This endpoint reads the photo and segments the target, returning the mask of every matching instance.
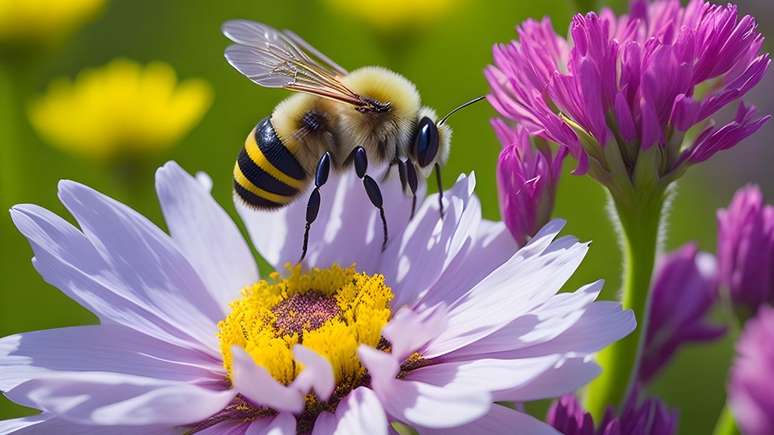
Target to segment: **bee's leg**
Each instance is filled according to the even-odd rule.
[[[434,166],[438,191],[439,204],[440,216],[442,220],[444,216],[443,197],[443,189],[441,171],[440,165],[437,162]]]
[[[329,175],[331,163],[331,153],[325,152],[318,161],[314,180],[315,186],[311,193],[307,203],[305,231],[304,234],[302,252],[299,262],[303,261],[307,253],[309,235],[311,224],[316,220],[319,210],[321,199],[319,190],[327,181]]]
[[[411,209],[410,220],[414,218],[415,213],[416,203],[416,193],[418,186],[418,179],[415,166],[410,160],[403,163],[407,185],[408,185],[412,195],[412,202]]]
[[[357,176],[362,179],[365,190],[372,204],[379,209],[381,219],[383,228],[383,235],[382,252],[386,247],[388,239],[388,229],[383,204],[383,198],[379,186],[373,178],[366,174],[368,164],[366,151],[363,147],[359,146],[353,150],[354,165]]]

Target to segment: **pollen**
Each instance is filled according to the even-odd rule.
[[[292,346],[302,344],[328,360],[332,367],[337,384],[336,391],[346,392],[360,385],[365,378],[365,371],[356,354],[360,343],[376,347],[381,339],[381,331],[391,315],[390,302],[393,297],[391,289],[385,285],[383,276],[358,273],[354,265],[346,268],[336,265],[327,268],[302,271],[301,266],[288,266],[285,278],[276,272],[267,280],[262,280],[243,289],[240,298],[232,303],[230,314],[218,324],[221,349],[225,369],[231,378],[233,359],[230,348],[236,345],[244,348],[256,364],[264,368],[280,383],[289,385],[303,369],[303,365],[293,360]]]

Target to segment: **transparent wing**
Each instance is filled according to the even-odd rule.
[[[341,77],[345,76],[346,71],[292,32],[282,32],[260,23],[244,20],[233,20],[225,23],[222,29],[224,34],[235,43],[226,49],[225,57],[232,66],[255,83],[265,87],[279,87],[318,95],[354,105],[365,110],[376,110],[368,107],[374,103],[363,98],[351,90],[341,82]]]

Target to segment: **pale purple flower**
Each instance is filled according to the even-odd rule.
[[[718,295],[715,258],[711,254],[699,252],[695,244],[691,243],[661,258],[656,272],[651,291],[650,314],[648,321],[645,346],[638,373],[640,382],[648,382],[670,361],[673,355],[682,344],[712,341],[723,336],[726,328],[706,323],[706,317],[714,305]]]
[[[392,240],[382,253],[379,217],[353,173],[332,176],[322,191],[324,201],[311,235],[303,274],[318,268],[334,270],[333,264],[356,264],[357,271],[382,274],[393,295],[378,347],[361,345],[347,362],[363,365],[354,383],[338,383],[329,359],[312,350],[302,337],[283,368],[294,371],[292,382],[281,383],[246,349],[230,346],[232,365],[229,373],[219,341],[219,322],[237,307],[229,301],[245,302],[239,291],[260,280],[250,249],[225,211],[211,197],[207,188],[172,162],[157,172],[157,191],[170,236],[133,210],[85,186],[69,181],[60,182],[59,198],[81,228],[34,204],[14,206],[11,218],[33,247],[35,266],[44,279],[97,315],[101,324],[18,334],[0,339],[0,389],[10,400],[42,411],[41,415],[0,422],[1,433],[179,433],[186,430],[210,434],[276,433],[287,434],[313,430],[315,434],[348,433],[387,434],[389,421],[401,421],[424,433],[466,433],[477,427],[499,433],[518,427],[525,433],[555,433],[549,426],[525,414],[493,403],[500,400],[524,401],[554,397],[576,390],[600,372],[591,355],[634,329],[633,314],[612,302],[594,302],[602,287],[601,280],[570,293],[557,293],[584,258],[588,246],[569,236],[556,238],[564,222],[552,220],[518,251],[504,224],[482,220],[473,176],[462,176],[446,194],[446,215],[439,221],[437,196],[420,200],[416,216],[409,223],[410,203],[396,183],[385,183],[383,191]],[[238,208],[258,251],[277,270],[298,258],[305,215],[305,201],[298,201],[275,214]],[[312,302],[322,310],[336,311],[318,297]],[[304,337],[316,331],[305,321]]]
[[[757,186],[749,185],[736,192],[728,208],[719,210],[717,214],[718,226],[717,259],[718,258],[720,283],[728,290],[735,307],[743,309],[745,315],[753,315],[761,304],[774,302],[774,206],[765,204],[762,194]]]
[[[554,157],[549,147],[544,143],[533,146],[526,130],[521,126],[513,127],[501,119],[493,119],[492,125],[503,147],[498,160],[497,175],[500,209],[503,220],[517,242],[522,245],[549,221],[553,209],[555,196],[564,158],[567,150],[562,147]]]
[[[574,395],[566,395],[554,401],[548,411],[547,422],[565,435],[672,435],[677,433],[677,413],[667,409],[664,404],[654,397],[642,401],[638,399],[639,395],[636,390],[626,402],[621,413],[617,415],[612,409],[608,409],[601,423],[595,427],[592,416],[585,411]]]
[[[737,356],[731,371],[731,377],[729,389],[729,403],[738,424],[746,435],[769,435],[774,427],[774,381],[772,377],[774,370],[774,307],[763,306],[758,312],[756,317],[747,322],[741,338],[737,345]]]
[[[720,150],[728,149],[759,129],[770,116],[756,117],[754,108],[740,103],[736,119],[717,128],[712,117],[721,109],[740,99],[762,79],[770,62],[769,55],[761,52],[763,39],[752,16],[739,17],[735,4],[715,5],[702,0],[692,0],[684,8],[677,0],[633,1],[629,15],[617,17],[610,10],[574,16],[567,39],[557,35],[547,17],[540,21],[528,20],[518,28],[519,40],[494,46],[494,65],[485,70],[491,89],[489,101],[503,117],[517,121],[531,133],[564,146],[578,161],[577,173],[588,172],[605,185],[611,185],[611,178],[627,176],[635,182],[650,183],[654,179],[674,180],[689,165],[705,160]],[[698,139],[685,132],[693,128],[699,129]],[[658,153],[645,153],[653,147],[658,147]]]

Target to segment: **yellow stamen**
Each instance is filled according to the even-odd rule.
[[[391,315],[390,302],[393,296],[391,289],[385,285],[383,276],[357,273],[354,265],[346,269],[336,265],[325,269],[313,269],[304,273],[298,265],[293,267],[287,266],[288,276],[284,279],[277,273],[272,274],[269,280],[262,280],[242,290],[242,297],[231,304],[231,313],[218,324],[221,348],[225,368],[231,378],[233,359],[230,347],[235,345],[243,347],[256,364],[264,368],[278,381],[286,385],[290,384],[304,367],[293,361],[292,346],[300,343],[327,359],[333,368],[338,390],[355,388],[366,374],[357,356],[358,345],[364,344],[376,347],[380,343],[382,329]]]

